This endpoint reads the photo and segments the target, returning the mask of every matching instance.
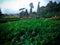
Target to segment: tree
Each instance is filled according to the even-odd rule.
[[[60,1],[57,6],[59,7],[57,9],[60,13]]]
[[[57,13],[58,11],[57,16],[60,16],[60,1],[57,5]]]
[[[56,16],[57,8],[57,3],[55,2],[49,1],[49,2],[46,7],[47,12],[45,13],[49,16],[48,17],[52,17]],[[49,14],[50,14],[51,15],[49,15]]]
[[[25,15],[29,15],[27,10],[26,8]]]
[[[22,18],[25,14],[25,12],[23,10],[26,8],[22,8],[18,10],[21,11],[20,14],[20,18]]]
[[[21,12],[20,13],[20,17],[23,18],[25,16],[29,16],[27,9],[23,8],[19,9]],[[26,9],[25,10],[25,11],[22,10]]]
[[[30,13],[32,13],[32,9],[34,8],[33,3],[30,3]]]
[[[43,6],[41,7],[40,8],[40,17],[42,17],[40,18],[45,17],[46,13],[46,8],[47,7]]]
[[[53,2],[51,1],[50,0],[46,7],[47,11],[48,12],[52,12],[53,10]]]
[[[18,10],[20,11],[25,9],[26,8],[22,8],[20,9]]]
[[[1,19],[3,15],[0,8],[0,17]]]
[[[23,12],[22,10],[20,13],[20,18],[22,18],[25,14],[24,10]]]
[[[60,1],[58,4],[55,0],[55,2],[49,1],[49,3],[45,6],[39,7],[40,2],[38,2],[37,13],[37,14],[40,18],[43,17],[47,17],[47,18],[51,17],[55,17],[59,15],[60,15]]]
[[[40,2],[38,2],[37,13],[39,13],[40,7]]]
[[[38,2],[37,13],[38,17],[40,17],[40,2]]]
[[[58,7],[57,8],[57,3],[56,0],[53,4],[53,11],[56,12]]]

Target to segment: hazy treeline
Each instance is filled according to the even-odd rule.
[[[37,11],[38,12],[34,12],[32,11],[34,7],[33,3],[31,3],[29,4],[30,8],[30,11],[29,14],[27,9],[24,8],[18,10],[22,12],[19,13],[18,17],[19,15],[22,19],[23,16],[29,16],[33,18],[46,18],[55,17],[60,15],[59,12],[60,14],[60,1],[58,4],[55,0],[55,2],[49,1],[49,3],[45,6],[40,7],[40,2],[38,2]],[[0,18],[4,15],[1,13],[1,9],[0,11]],[[25,9],[25,11],[23,10]],[[21,10],[22,10],[23,11],[21,11]]]

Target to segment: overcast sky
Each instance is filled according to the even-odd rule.
[[[28,9],[28,12],[30,8],[29,5],[32,1],[34,6],[33,12],[34,11],[38,10],[37,9],[38,2],[40,2],[40,6],[46,6],[47,4],[50,0],[0,0],[0,8],[1,8],[3,13],[19,13],[19,9],[21,8],[25,8]],[[51,0],[54,1],[60,2],[60,0]]]

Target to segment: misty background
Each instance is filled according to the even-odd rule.
[[[21,12],[19,10],[19,9],[24,8],[28,9],[28,13],[30,10],[29,4],[32,2],[34,6],[33,11],[37,11],[38,2],[40,2],[40,8],[42,6],[46,6],[49,1],[55,2],[56,1],[57,3],[60,2],[60,0],[4,0],[0,0],[0,7],[2,11],[2,13],[4,13],[5,15],[5,13],[9,14],[12,13],[13,14]]]

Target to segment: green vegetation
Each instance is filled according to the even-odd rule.
[[[46,18],[46,17],[49,18],[57,16],[60,16],[60,1],[58,4],[55,0],[55,2],[51,1],[49,1],[49,3],[45,6],[40,7],[39,4],[40,6],[40,2],[38,2],[38,6],[37,11],[38,16],[41,18],[41,17]]]
[[[16,21],[20,20],[20,18],[0,18],[0,23],[4,23],[9,22]]]
[[[19,9],[20,13],[18,14],[2,14],[2,10],[0,8],[0,45],[60,45],[60,39],[59,41],[60,37],[60,1],[59,3],[55,2],[49,1],[49,3],[45,6],[40,7],[40,2],[38,2],[37,11],[32,12],[34,11],[33,10],[34,6],[32,1],[29,5],[30,7],[30,12],[28,12],[28,10],[24,8]]]
[[[48,44],[53,45],[58,45],[60,41],[59,38],[60,40],[59,36],[60,38],[59,34],[60,36],[60,20],[56,19],[21,19],[21,20],[13,22],[9,22],[1,24],[0,25],[0,41],[1,43],[0,44],[5,45],[50,45]],[[3,43],[2,44],[2,42],[3,42]]]
[[[32,1],[29,5],[30,7],[30,11],[28,13],[28,10],[24,8],[19,9],[20,13],[16,14],[9,14],[11,15],[7,14],[2,14],[2,9],[0,9],[0,18],[49,18],[53,17],[60,16],[60,1],[58,4],[55,0],[55,2],[51,1],[50,0],[46,6],[41,6],[40,8],[40,2],[38,2],[37,9],[37,11],[33,11],[34,7],[35,8],[33,3]],[[24,12],[24,10],[25,10],[25,11]],[[17,15],[17,16],[16,17],[16,15]]]

